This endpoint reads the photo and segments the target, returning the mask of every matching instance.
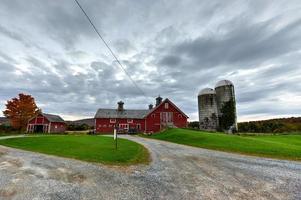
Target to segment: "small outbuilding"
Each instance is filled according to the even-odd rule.
[[[65,132],[66,128],[66,124],[65,122],[60,116],[56,115],[49,114],[43,113],[39,113],[38,115],[32,118],[28,121],[27,130],[28,133],[61,133]]]

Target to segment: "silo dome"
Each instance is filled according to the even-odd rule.
[[[215,90],[211,88],[205,88],[201,90],[198,94],[198,96],[212,94],[216,94]]]
[[[223,86],[233,86],[233,83],[231,81],[227,80],[222,80],[218,82],[217,83],[215,86],[215,88]]]

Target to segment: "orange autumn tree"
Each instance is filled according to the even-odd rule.
[[[12,127],[19,130],[25,130],[27,125],[28,120],[36,115],[39,111],[38,107],[36,105],[34,98],[30,95],[25,94],[21,93],[17,97],[7,101],[6,108],[6,109],[3,113],[10,121]]]

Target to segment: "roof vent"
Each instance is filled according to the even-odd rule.
[[[149,104],[149,110],[153,109],[153,104]]]
[[[157,107],[160,103],[161,105],[162,100],[162,96],[161,98],[160,95],[156,98],[156,105]]]

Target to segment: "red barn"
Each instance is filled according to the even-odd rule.
[[[182,111],[173,103],[169,99],[165,99],[163,102],[161,96],[156,99],[156,106],[149,105],[149,109],[141,110],[132,110],[124,109],[122,101],[118,103],[118,109],[99,109],[95,116],[95,129],[96,133],[111,133],[114,131],[114,127],[117,127],[119,131],[124,132],[128,132],[130,131],[152,133],[157,132],[167,127],[175,127],[182,128],[187,126],[187,122],[188,116]]]
[[[29,120],[27,127],[27,132],[32,133],[61,133],[65,132],[66,128],[66,124],[65,122],[60,116],[56,115],[41,113]]]

